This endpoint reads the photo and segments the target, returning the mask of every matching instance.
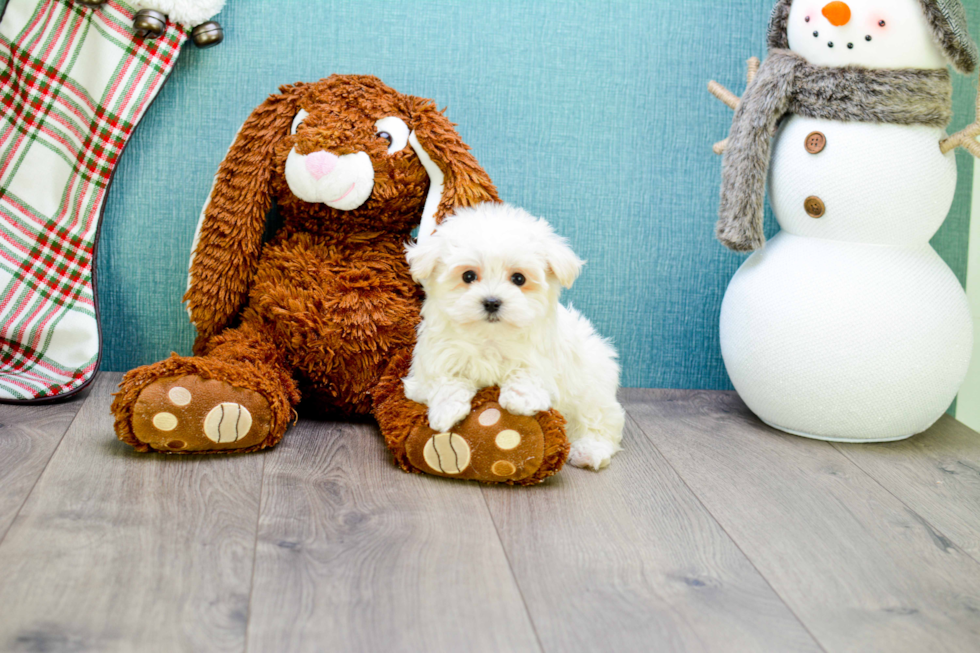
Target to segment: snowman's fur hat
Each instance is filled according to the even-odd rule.
[[[970,74],[975,70],[980,62],[977,45],[970,37],[966,13],[960,0],[919,0],[922,6],[934,37],[947,59],[959,73]],[[768,41],[770,49],[788,49],[788,34],[787,29],[792,0],[779,0],[773,10],[769,24]]]

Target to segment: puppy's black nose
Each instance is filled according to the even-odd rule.
[[[487,313],[492,314],[498,312],[503,303],[501,300],[494,297],[484,299],[483,305]]]

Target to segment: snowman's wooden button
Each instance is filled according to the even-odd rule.
[[[821,199],[815,196],[809,196],[804,202],[804,207],[807,214],[813,218],[820,218],[825,214],[826,210],[825,205]]]
[[[806,151],[812,154],[817,154],[823,151],[826,146],[827,140],[824,134],[816,130],[808,135],[805,142]]]

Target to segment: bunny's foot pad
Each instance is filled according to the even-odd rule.
[[[261,448],[269,436],[272,416],[269,404],[263,396],[255,391],[236,387],[223,381],[205,379],[196,375],[161,378],[147,385],[138,396],[132,415],[132,430],[137,439],[151,450],[170,453],[231,453]]]
[[[507,412],[497,402],[487,402],[475,408],[468,417],[454,427],[451,432],[439,433],[429,427],[427,423],[416,427],[406,440],[406,451],[409,462],[418,470],[438,476],[495,483],[529,485],[538,483],[560,470],[568,456],[568,445],[563,432],[564,419],[549,411],[534,417],[515,416]]]

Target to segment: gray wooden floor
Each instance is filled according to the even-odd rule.
[[[374,426],[301,421],[275,450],[260,454],[216,457],[141,456],[115,440],[108,408],[119,374],[103,374],[88,395],[61,405],[0,409],[0,651],[426,651],[975,651],[980,650],[980,436],[946,416],[932,431],[904,443],[864,446],[819,443],[777,433],[757,422],[733,393],[629,390],[622,394],[630,416],[622,454],[601,474],[568,468],[543,486],[527,489],[489,487],[402,473],[394,468]]]

